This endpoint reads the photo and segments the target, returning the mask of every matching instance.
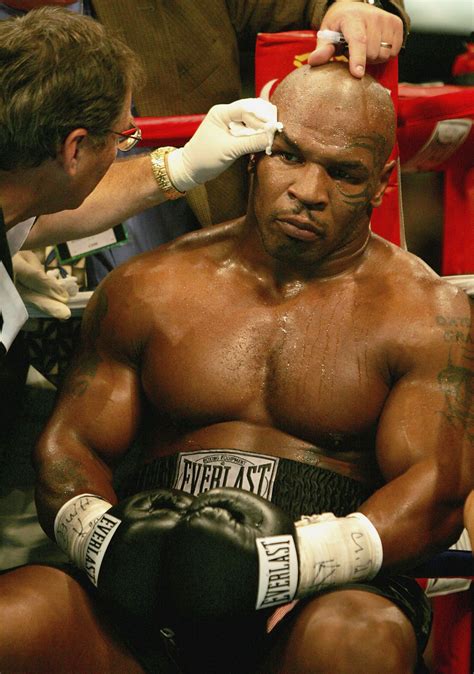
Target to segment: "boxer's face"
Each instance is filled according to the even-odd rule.
[[[291,105],[278,104],[279,118],[284,124],[284,131],[275,137],[271,156],[262,156],[258,159],[255,174],[253,200],[257,225],[264,248],[272,256],[283,261],[309,264],[349,254],[365,243],[368,233],[370,207],[380,186],[379,177],[384,163],[382,139],[378,130],[373,128],[362,105],[338,106],[322,97],[318,105],[307,109],[304,100],[296,98]]]

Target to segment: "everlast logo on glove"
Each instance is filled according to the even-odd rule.
[[[270,456],[245,452],[218,450],[183,453],[179,454],[175,480],[172,487],[196,496],[211,489],[223,487],[229,487],[238,488],[258,495],[266,499],[271,500],[274,482],[278,465],[278,458]]]
[[[121,521],[112,515],[105,513],[95,525],[92,533],[87,545],[85,553],[85,562],[84,567],[87,574],[92,583],[97,586],[101,563],[108,546]]]
[[[280,535],[256,539],[256,543],[259,559],[259,583],[256,609],[266,608],[290,602],[296,594],[298,579],[298,560],[294,541],[292,535]]]

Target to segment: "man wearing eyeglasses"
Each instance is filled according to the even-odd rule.
[[[0,21],[0,200],[1,262],[0,268],[1,350],[6,353],[26,318],[25,309],[11,281],[11,256],[21,248],[33,248],[90,235],[107,229],[151,206],[183,196],[185,192],[217,175],[241,155],[264,149],[276,123],[276,111],[272,105],[257,98],[216,107],[210,112],[191,141],[183,148],[160,148],[151,153],[116,162],[117,150],[128,151],[140,140],[140,131],[136,128],[130,112],[132,91],[142,80],[141,66],[130,49],[95,20],[57,7],[42,7],[19,17]],[[231,123],[251,126],[255,132],[252,136],[233,136],[228,128]]]
[[[117,225],[135,214],[173,198],[219,174],[239,156],[265,148],[276,117],[274,106],[256,99],[215,107],[208,115],[191,141],[178,151],[164,148],[116,161],[117,151],[128,151],[140,139],[130,111],[132,90],[141,82],[142,72],[136,57],[123,42],[109,35],[103,25],[92,19],[59,7],[43,7],[0,22],[0,398],[0,454],[16,422],[29,365],[21,331],[28,315],[22,299],[13,281],[12,256],[21,249],[31,249],[93,235]],[[244,121],[261,129],[253,136],[233,137],[229,131],[229,121],[240,124]]]

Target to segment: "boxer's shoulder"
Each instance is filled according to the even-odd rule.
[[[410,321],[410,311],[416,312],[420,318],[420,311],[429,315],[433,312],[438,312],[453,302],[459,306],[464,304],[468,307],[468,301],[464,292],[441,277],[421,258],[409,251],[373,235],[368,257],[368,262],[361,268],[362,276],[366,277],[368,291],[379,297],[381,289],[386,300],[385,310],[392,308],[398,314],[399,318],[406,316]],[[403,307],[401,311],[399,304]]]
[[[237,220],[224,223],[190,232],[152,250],[135,256],[118,267],[108,274],[102,285],[110,292],[122,287],[124,282],[133,290],[132,286],[139,288],[139,294],[147,285],[154,286],[159,282],[161,287],[166,287],[167,281],[175,286],[180,277],[189,278],[190,273],[195,277],[201,272],[205,272],[207,267],[215,268],[215,263],[228,256],[233,246],[239,229]]]

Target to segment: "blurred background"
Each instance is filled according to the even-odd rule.
[[[437,83],[452,84],[456,83],[452,73],[453,64],[457,56],[465,52],[467,43],[474,40],[474,0],[405,0],[405,5],[411,20],[411,31],[406,47],[401,53],[399,59],[399,82],[420,83]],[[402,173],[402,189],[407,243],[409,250],[417,254],[439,273],[440,269],[442,229],[444,216],[443,193],[443,174],[434,172]],[[470,85],[474,85],[474,73]]]

